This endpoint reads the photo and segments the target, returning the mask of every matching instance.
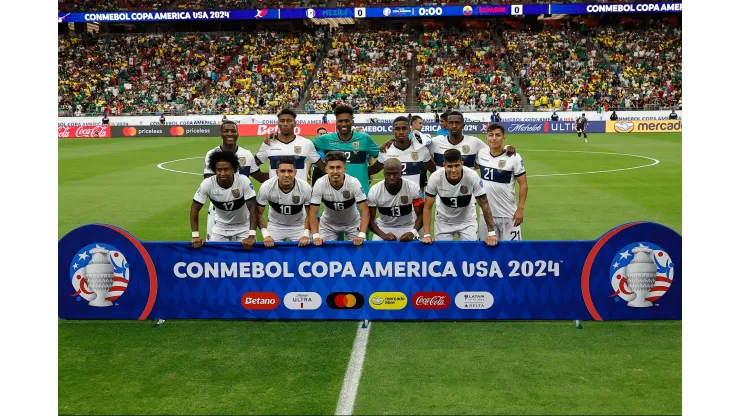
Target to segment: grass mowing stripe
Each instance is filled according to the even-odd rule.
[[[361,321],[358,327],[350,359],[345,375],[335,415],[351,415],[353,411],[363,367],[371,325],[368,321],[366,328]]]

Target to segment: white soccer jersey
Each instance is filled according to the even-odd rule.
[[[325,208],[321,216],[321,222],[328,221],[337,224],[350,224],[360,220],[360,214],[356,208],[356,204],[366,201],[366,197],[359,179],[345,173],[344,182],[341,188],[335,189],[330,183],[330,175],[322,176],[314,185],[312,192],[311,205],[319,206],[323,201]]]
[[[246,201],[257,196],[249,178],[245,175],[235,174],[232,186],[228,188],[222,188],[217,182],[217,178],[215,175],[205,179],[201,183],[193,198],[197,202],[205,205],[206,200],[210,198],[212,205],[216,206],[215,215],[215,223],[213,231],[218,234],[228,236],[249,228],[249,212],[246,206]]]
[[[501,154],[493,157],[490,152],[490,147],[479,152],[476,162],[479,165],[484,187],[486,191],[488,201],[494,217],[499,217],[512,218],[516,211],[517,205],[515,199],[515,186],[516,178],[525,174],[524,163],[520,155],[507,156],[505,151]]]
[[[454,146],[450,141],[448,136],[439,135],[433,138],[429,150],[434,160],[435,164],[439,167],[443,166],[445,151],[452,149],[458,149],[462,155],[463,165],[470,168],[475,168],[475,159],[479,151],[488,147],[485,143],[476,137],[464,135],[462,141]]]
[[[368,207],[376,207],[379,214],[376,220],[376,224],[383,230],[413,227],[415,220],[414,207],[423,203],[423,195],[417,182],[403,178],[401,189],[397,194],[393,195],[386,189],[384,180],[374,185],[370,190],[368,196]]]
[[[388,149],[386,153],[380,153],[377,160],[381,164],[385,165],[388,159],[395,158],[401,162],[403,178],[414,182],[418,185],[420,182],[421,171],[424,163],[432,159],[427,147],[423,147],[415,151],[411,145],[406,150],[401,150],[395,147],[393,143]]]
[[[273,177],[264,182],[260,187],[257,198],[257,204],[264,207],[269,204],[268,223],[271,226],[290,227],[300,227],[302,230],[306,219],[305,206],[310,204],[312,190],[310,185],[305,180],[298,178],[295,179],[294,187],[286,193],[281,190],[279,186],[279,177]]]
[[[269,163],[270,169],[269,174],[270,178],[275,177],[279,159],[284,156],[289,156],[295,158],[295,167],[297,171],[297,178],[307,180],[310,165],[320,160],[320,156],[316,150],[314,144],[308,139],[304,137],[296,135],[293,141],[286,143],[276,140],[272,141],[270,145],[262,144],[255,157],[262,163]]]
[[[439,169],[430,176],[426,189],[426,194],[432,197],[437,197],[436,221],[443,221],[448,223],[459,224],[476,221],[476,202],[472,199],[482,196],[486,194],[481,178],[473,169],[462,167],[462,178],[457,184],[453,185],[448,182],[444,169]]]
[[[259,171],[259,168],[256,164],[252,152],[239,146],[237,146],[236,154],[239,160],[240,167],[239,169],[239,173],[247,177]],[[216,174],[209,167],[209,160],[211,155],[215,152],[222,151],[221,145],[207,152],[204,163],[204,174]]]

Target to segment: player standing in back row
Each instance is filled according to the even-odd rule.
[[[270,178],[275,177],[278,163],[284,157],[293,157],[295,160],[296,177],[306,181],[309,180],[309,168],[314,162],[321,171],[325,170],[324,164],[316,150],[312,141],[304,137],[295,134],[296,120],[297,114],[291,109],[283,109],[277,114],[278,120],[279,133],[273,133],[269,135],[269,144],[263,143],[255,156],[255,163],[259,166],[263,163],[269,161],[270,169],[269,174]]]
[[[588,125],[588,121],[586,118],[585,113],[583,113],[582,116],[576,119],[576,128],[578,133],[578,137],[580,138],[582,133],[583,133],[585,142],[588,143],[586,129]]]
[[[521,241],[521,232],[520,225],[523,221],[523,213],[528,191],[528,186],[523,161],[520,154],[509,156],[505,153],[504,146],[505,137],[504,128],[501,124],[489,124],[486,137],[489,147],[480,151],[477,157],[476,162],[480,168],[481,176],[488,201],[494,216],[494,224],[500,240]],[[483,239],[487,231],[487,225],[482,215],[479,221],[479,236]],[[519,184],[519,205],[515,201],[515,182]]]

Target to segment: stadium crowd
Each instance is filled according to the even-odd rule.
[[[186,109],[191,98],[216,78],[217,71],[229,62],[233,53],[244,40],[243,34],[192,33],[188,34],[109,35],[92,37],[58,37],[58,109],[60,113],[79,115],[105,112],[109,114],[140,113],[164,113]]]
[[[323,112],[333,108],[340,103],[347,104],[363,112],[404,112],[408,79],[407,74],[414,51],[407,30],[380,30],[368,31],[339,29],[333,36],[331,46],[324,60],[323,66],[314,79],[307,107],[308,112]]]
[[[325,32],[288,32],[261,31],[247,37],[244,49],[240,51],[233,65],[229,65],[214,82],[209,91],[193,100],[193,106],[188,112],[198,114],[244,114],[252,112],[259,114],[275,113],[284,107],[296,108],[308,78],[315,70],[318,52],[324,41]]]
[[[520,107],[519,87],[507,73],[505,60],[501,59],[505,50],[495,45],[492,29],[460,31],[456,29],[434,29],[419,36],[416,71],[419,77],[415,92],[419,106],[427,111],[455,108],[465,111],[488,111],[494,108]]]

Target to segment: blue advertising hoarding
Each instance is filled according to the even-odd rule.
[[[58,243],[58,310],[60,319],[257,319],[386,320],[626,320],[681,319],[682,267],[681,235],[661,224],[637,222],[616,227],[595,241],[513,241],[490,247],[481,242],[436,242],[429,246],[417,242],[369,242],[357,249],[349,241],[302,248],[290,243],[279,243],[277,248],[267,249],[260,242],[247,252],[238,243],[209,243],[195,250],[186,242],[141,242],[125,230],[110,225],[92,224],[70,231]]]
[[[89,12],[75,13],[58,13],[58,23],[89,22],[143,22],[189,20],[270,20],[279,19],[368,18],[374,19],[389,18],[467,17],[506,15],[514,16],[548,14],[570,14],[575,15],[595,13],[682,13],[682,3],[640,3],[594,4],[581,3],[574,4],[482,5],[436,6],[404,6],[337,8],[296,8],[237,10],[204,10]]]

